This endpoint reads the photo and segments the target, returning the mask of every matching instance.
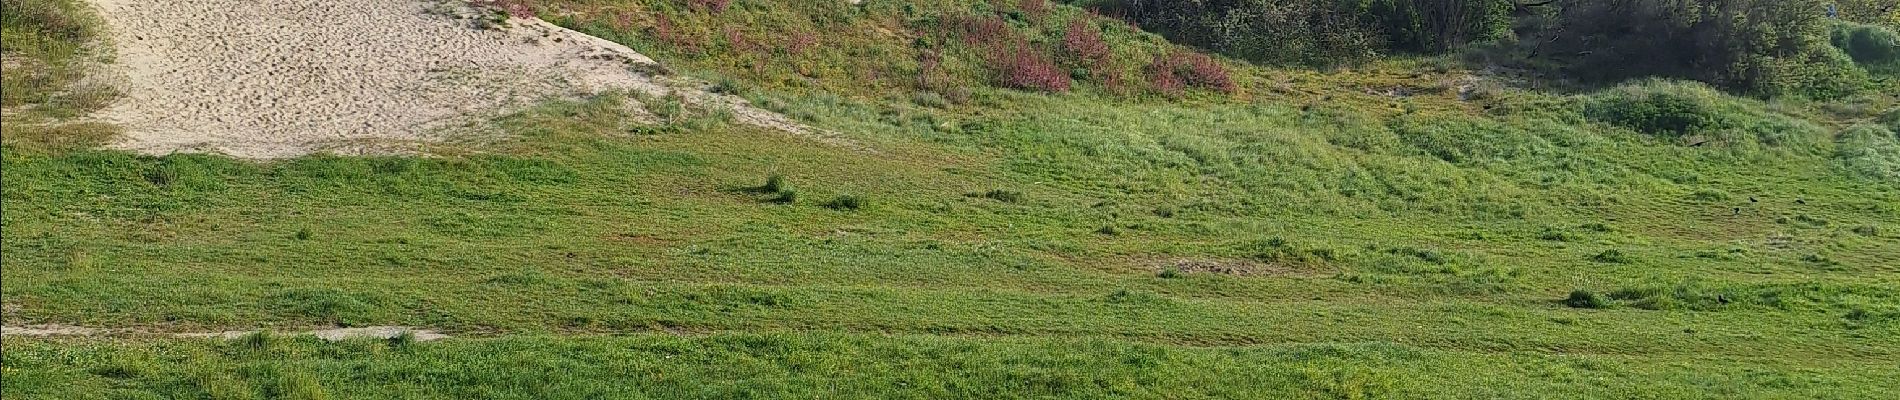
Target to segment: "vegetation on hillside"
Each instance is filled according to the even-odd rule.
[[[209,155],[145,156],[92,148],[100,139],[6,126],[1,294],[8,322],[132,328],[152,335],[127,338],[4,338],[5,397],[369,398],[1102,397],[1174,398],[1880,398],[1900,388],[1900,279],[1900,101],[1879,73],[1864,73],[1863,89],[1814,98],[1763,91],[1741,98],[1726,76],[1647,76],[1576,94],[1537,90],[1540,80],[1473,70],[1449,57],[1378,56],[1351,70],[1329,71],[1211,56],[1081,7],[1032,0],[826,1],[545,0],[496,3],[632,46],[726,91],[867,145],[868,152],[698,117],[638,126],[623,96],[557,100],[492,122],[506,141],[450,144],[440,156],[316,156],[266,163]],[[1389,22],[1435,2],[1363,1],[1354,23],[1406,29],[1366,33],[1384,55],[1463,50],[1502,31]],[[440,342],[320,340],[259,335],[233,340],[171,338],[162,333],[374,325],[423,326],[457,336]],[[1801,31],[1859,65],[1878,65],[1877,51],[1856,50],[1858,26]],[[654,115],[714,114],[663,101],[642,101]]]

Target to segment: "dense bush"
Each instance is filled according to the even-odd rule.
[[[1069,91],[1072,83],[1070,74],[1059,67],[1048,53],[1028,40],[1024,35],[1018,32],[1002,17],[994,15],[946,17],[939,25],[943,39],[959,41],[978,50],[994,75],[996,84],[1004,87],[1053,93]]]
[[[1100,7],[1112,14],[1120,14],[1147,30],[1158,32],[1176,42],[1200,47],[1254,62],[1320,65],[1350,64],[1368,60],[1376,55],[1383,41],[1365,21],[1324,0],[1243,0],[1221,1],[1181,0],[1123,0],[1100,3]]]
[[[1448,51],[1469,42],[1509,36],[1515,3],[1505,0],[1120,0],[1095,2],[1097,7],[1113,14],[1123,15],[1146,29],[1159,32],[1176,41],[1257,62],[1320,65],[1349,64],[1364,61],[1386,51],[1430,53]]]
[[[1516,2],[1509,0],[1345,0],[1340,2],[1346,11],[1368,24],[1385,39],[1387,47],[1392,50],[1416,53],[1436,53],[1454,49],[1471,42],[1499,39],[1510,35],[1513,22],[1513,12],[1519,7]]]
[[[1831,42],[1835,47],[1840,48],[1856,62],[1871,70],[1889,73],[1900,72],[1900,34],[1896,34],[1894,30],[1886,27],[1845,22],[1834,24]]]
[[[1552,61],[1568,75],[1594,81],[1613,81],[1650,76],[1682,78],[1706,82],[1719,87],[1762,95],[1799,94],[1815,97],[1837,97],[1857,90],[1866,83],[1864,73],[1839,51],[1826,43],[1828,23],[1820,0],[1573,0],[1561,2],[1550,22],[1534,30],[1532,56]]]

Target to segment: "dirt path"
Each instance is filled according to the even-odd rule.
[[[98,116],[126,127],[126,134],[112,147],[148,153],[215,152],[246,158],[282,158],[317,152],[372,152],[437,139],[443,128],[498,115],[542,100],[622,90],[659,96],[675,92],[696,105],[732,108],[738,122],[803,134],[815,132],[782,116],[749,106],[743,99],[709,93],[702,82],[653,74],[655,61],[626,47],[529,18],[493,24],[464,2],[435,0],[92,0],[106,20],[116,55],[114,73],[126,93],[122,100]]]
[[[29,325],[25,326],[0,326],[0,336],[33,337],[122,337],[131,336],[189,338],[213,338],[234,339],[263,330],[204,332],[182,332],[156,333],[131,330],[118,330],[60,325]],[[408,334],[417,341],[430,341],[444,339],[450,337],[434,331],[394,326],[376,326],[372,327],[338,328],[297,332],[293,335],[310,335],[326,341],[338,341],[359,338],[369,338],[388,339]]]

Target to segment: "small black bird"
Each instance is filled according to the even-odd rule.
[[[1805,205],[1807,204],[1804,199],[1798,199],[1794,202],[1801,205]]]
[[[1757,203],[1758,201],[1756,198],[1751,196],[1749,199],[1751,203]]]

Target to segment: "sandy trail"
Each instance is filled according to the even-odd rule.
[[[544,100],[622,90],[660,96],[674,92],[696,105],[733,109],[737,122],[803,134],[815,132],[782,116],[752,107],[739,98],[706,92],[703,82],[652,74],[654,61],[626,47],[533,19],[511,19],[497,26],[482,28],[480,12],[459,1],[426,0],[91,0],[106,20],[115,53],[115,74],[122,78],[125,98],[97,116],[125,127],[126,134],[112,147],[152,154],[180,152],[216,152],[244,158],[283,158],[318,152],[373,152],[441,138],[444,128],[488,118]]]

